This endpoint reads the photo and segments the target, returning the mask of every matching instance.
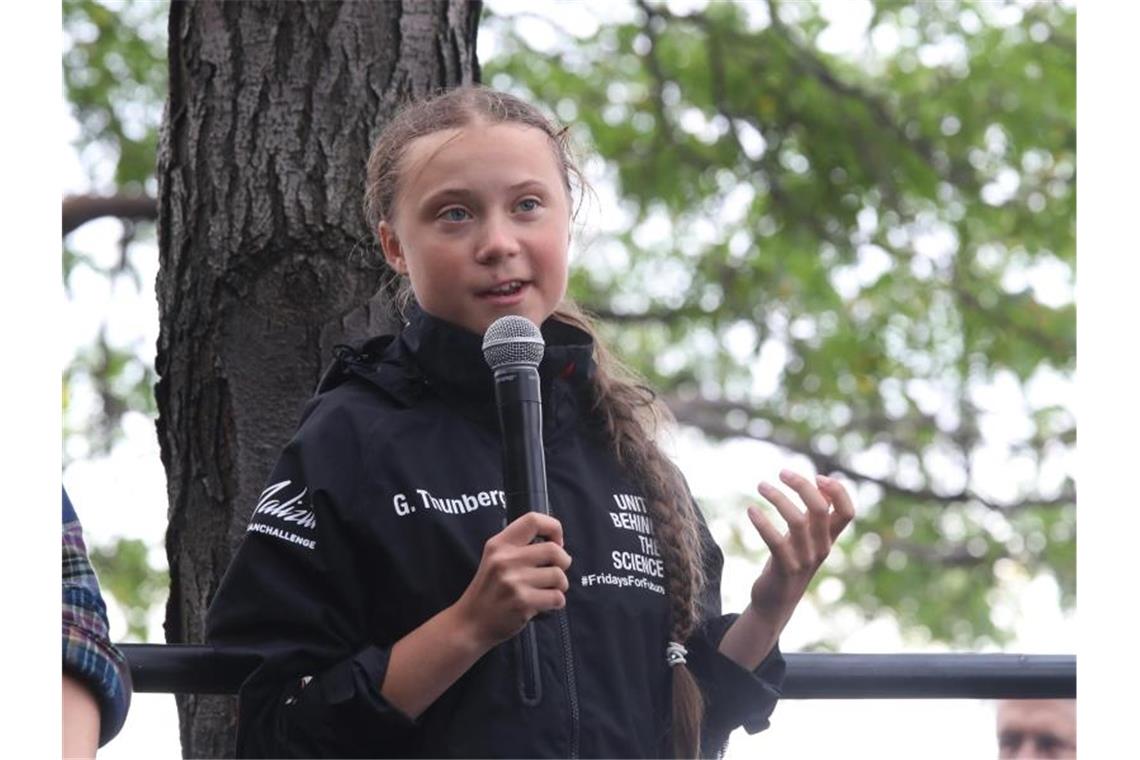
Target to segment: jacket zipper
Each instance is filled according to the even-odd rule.
[[[518,668],[519,680],[518,685],[521,701],[526,707],[535,707],[540,704],[542,696],[540,673],[537,657],[536,633],[533,623],[528,623],[521,632],[514,640],[514,650]]]
[[[576,759],[579,755],[580,731],[580,716],[568,618],[568,609],[557,610],[558,620],[566,671],[566,681],[570,711],[571,730],[569,758]],[[548,407],[551,421],[556,420],[555,411],[557,403],[557,393],[551,390]],[[546,428],[544,424],[544,446],[546,437]],[[549,513],[554,514],[553,504]]]
[[[571,741],[569,758],[578,758],[579,752],[579,741],[580,719],[575,674],[574,670],[567,610],[563,609],[559,611],[560,630],[565,658],[571,722]]]

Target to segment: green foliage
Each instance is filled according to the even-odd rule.
[[[146,642],[148,630],[147,619],[150,610],[156,605],[164,601],[168,593],[169,581],[167,571],[155,569],[148,561],[148,548],[142,540],[120,537],[111,544],[93,548],[90,553],[90,559],[99,579],[101,589],[112,596],[124,614],[129,629],[124,640]]]
[[[141,348],[137,343],[126,347],[115,346],[108,341],[105,329],[100,331],[94,343],[77,354],[64,372],[64,435],[81,438],[87,456],[106,456],[122,437],[121,424],[123,416],[129,411],[136,411],[153,417],[156,411],[153,389],[156,380],[151,363],[140,360]],[[87,418],[75,423],[68,411],[73,390],[79,383],[88,383],[97,401],[93,413]],[[65,447],[65,464],[70,461],[70,455]]]
[[[63,4],[63,63],[65,94],[78,129],[73,145],[88,174],[89,192],[111,195],[135,195],[153,193],[157,137],[167,85],[165,20],[169,3],[150,0],[121,0],[112,3],[89,0],[65,0]],[[77,353],[64,372],[64,439],[83,446],[64,445],[66,463],[76,447],[90,456],[106,455],[121,436],[120,427],[123,415],[131,411],[149,415],[154,413],[152,360],[138,343],[116,344],[108,340],[105,322],[91,346]],[[140,291],[143,284],[134,260],[140,250],[153,251],[154,225],[123,220],[116,259],[108,264],[106,256],[80,248],[71,236],[63,241],[63,284],[71,297],[75,274],[94,272],[116,282],[124,278]],[[95,406],[89,415],[68,414],[79,387],[87,390]]]
[[[153,186],[158,129],[167,85],[165,35],[166,1],[102,3],[95,0],[63,0],[65,49],[63,60],[65,90],[80,131],[76,146],[81,153],[90,155],[91,166],[97,161],[114,165],[114,172],[108,179],[92,177],[93,184],[105,184],[103,190],[142,192],[148,184]]]
[[[545,103],[607,162],[629,218],[627,230],[592,241],[570,283],[573,296],[611,322],[607,331],[621,353],[673,401],[682,422],[697,424],[714,437],[754,436],[811,458],[817,467],[863,484],[858,527],[840,546],[827,572],[843,582],[843,600],[868,614],[891,609],[907,629],[964,647],[1008,640],[1010,632],[991,615],[999,562],[1056,576],[1067,608],[1075,601],[1075,491],[1070,464],[1075,435],[1074,415],[1054,400],[1039,401],[1050,382],[1071,388],[1075,351],[1073,273],[1075,262],[1075,12],[1062,4],[875,2],[862,51],[843,55],[825,50],[827,21],[816,3],[713,4],[684,16],[661,3],[638,3],[637,18],[540,50],[527,43],[509,17],[484,20],[504,38],[501,55],[482,63],[486,81]]]
[[[78,129],[73,146],[87,172],[89,186],[81,192],[134,195],[155,192],[155,161],[158,131],[167,84],[165,23],[169,3],[144,0],[99,3],[92,0],[63,0],[63,65],[65,94]],[[64,441],[65,466],[77,450],[87,457],[105,456],[122,437],[121,418],[132,411],[154,417],[154,365],[141,340],[114,343],[104,322],[91,345],[77,352],[63,373]],[[146,641],[148,612],[167,596],[167,573],[148,564],[146,546],[138,539],[119,539],[114,544],[92,547],[91,558],[103,586],[119,604],[128,624],[128,640]],[[71,298],[75,274],[93,272],[115,283],[125,278],[137,291],[144,287],[134,261],[140,250],[153,251],[153,225],[123,221],[117,254],[110,264],[103,252],[82,249],[70,235],[63,243],[63,283]],[[89,408],[74,401],[81,392],[92,401]]]

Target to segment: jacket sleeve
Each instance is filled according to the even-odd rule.
[[[366,579],[360,570],[360,547],[355,545],[351,511],[363,480],[362,451],[346,409],[314,400],[296,436],[285,448],[254,511],[244,538],[229,567],[207,615],[207,636],[211,644],[237,653],[257,655],[262,660],[240,688],[237,754],[242,757],[346,757],[402,754],[417,725],[384,700],[380,692],[392,642],[372,642],[367,589],[380,579]]]
[[[769,727],[769,719],[782,692],[786,665],[777,643],[755,670],[749,672],[717,650],[721,640],[738,615],[721,613],[720,581],[723,567],[723,554],[710,534],[702,516],[700,520],[706,581],[701,600],[701,624],[686,644],[688,665],[700,685],[705,701],[705,713],[702,729],[702,757],[715,757],[722,754],[732,731],[742,725],[751,735]],[[694,506],[700,516],[699,507]]]
[[[128,664],[122,652],[110,642],[106,609],[95,573],[89,562],[81,525],[67,494],[63,490],[62,541],[62,655],[63,672],[82,682],[91,692],[98,703],[100,715],[99,747],[103,746],[117,734],[124,724],[131,700],[132,686]]]

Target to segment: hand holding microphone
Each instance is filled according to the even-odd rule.
[[[565,572],[572,561],[563,548],[561,525],[554,517],[529,512],[513,522],[486,542],[476,574],[457,604],[470,624],[477,643],[483,648],[489,648],[518,634],[535,615],[545,611],[564,608],[569,583]],[[534,542],[539,535],[547,540]]]

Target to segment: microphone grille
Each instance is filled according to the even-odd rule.
[[[498,319],[490,325],[485,333],[482,348],[485,359],[492,371],[511,365],[526,365],[537,367],[543,357],[545,345],[539,328],[527,318],[515,315],[508,315]]]

